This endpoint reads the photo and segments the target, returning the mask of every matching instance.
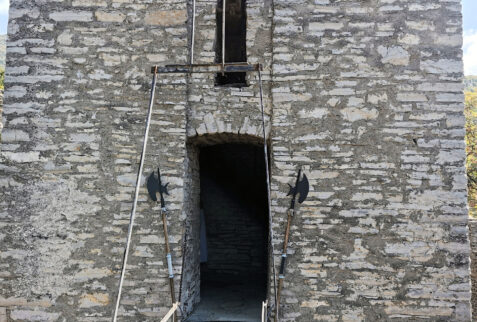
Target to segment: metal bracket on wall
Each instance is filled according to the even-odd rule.
[[[220,73],[224,72],[228,73],[241,72],[254,72],[263,71],[263,68],[261,64],[235,63],[226,63],[224,64],[200,64],[178,65],[154,66],[151,69],[151,73],[163,74],[174,73]]]

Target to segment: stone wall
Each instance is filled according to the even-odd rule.
[[[472,311],[472,319],[475,320],[477,319],[477,220],[471,219],[469,222],[469,235],[471,250],[471,269],[472,299],[471,301],[473,310]]]
[[[110,321],[116,295],[144,129],[144,123],[150,88],[150,68],[153,64],[184,63],[187,58],[187,4],[180,1],[163,2],[74,0],[62,2],[11,1],[5,103],[1,170],[0,233],[0,307],[7,307],[7,315],[13,320]],[[169,228],[174,262],[178,275],[176,290],[179,290],[182,255],[181,239],[184,231],[183,188],[185,166],[186,90],[182,76],[160,79],[144,176],[160,163],[165,182],[170,182],[169,210],[172,220]],[[146,191],[142,189],[120,314],[123,320],[156,320],[169,310],[167,275],[159,207],[148,201]]]
[[[3,109],[3,100],[4,92],[2,89],[0,92],[0,134],[3,127],[2,117]],[[1,139],[0,137],[0,141],[1,143]]]
[[[462,71],[461,0],[273,0],[247,0],[247,61],[264,64],[264,89],[272,163],[272,201],[275,259],[278,265],[289,199],[286,195],[299,167],[303,168],[311,182],[310,198],[300,207],[291,230],[288,267],[281,308],[283,321],[342,320],[470,320],[470,283],[467,223]],[[149,68],[153,64],[188,63],[191,4],[184,0],[149,1],[107,0],[27,1],[11,0],[0,170],[0,314],[13,321],[24,320],[109,321],[113,310],[142,141],[150,81]],[[258,86],[255,73],[247,74],[248,88],[214,88],[214,74],[170,75],[160,78],[146,164],[145,176],[160,163],[165,182],[169,182],[170,236],[176,274],[177,295],[190,311],[200,296],[197,281],[198,174],[197,145],[240,141],[244,135],[258,140],[261,134]],[[148,201],[146,190],[142,188],[120,315],[123,321],[153,321],[163,316],[170,306],[162,229],[157,206]],[[215,0],[197,1],[196,63],[214,63]]]
[[[274,214],[284,214],[287,204],[284,194],[287,182],[292,182],[297,166],[301,165],[308,174],[313,189],[292,230],[290,269],[283,313],[287,320],[339,320],[362,319],[373,321],[392,319],[470,320],[469,247],[467,236],[466,181],[464,163],[464,118],[462,114],[461,10],[460,1],[275,1],[273,48],[273,186]],[[276,218],[283,228],[284,215]],[[283,237],[278,228],[277,241]]]

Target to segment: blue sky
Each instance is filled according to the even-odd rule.
[[[6,34],[7,32],[8,16],[9,0],[0,0],[0,34]]]
[[[464,23],[464,67],[466,75],[477,75],[477,4],[477,0],[462,0],[463,5]],[[9,0],[0,0],[0,34],[6,34],[7,32],[8,16]]]
[[[474,17],[477,13],[477,1],[475,0],[463,0],[464,25],[464,30],[477,30],[477,19]]]
[[[477,75],[477,21],[476,17],[477,13],[477,0],[463,0],[464,29],[464,69],[466,75]]]

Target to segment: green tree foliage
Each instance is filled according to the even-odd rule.
[[[472,91],[473,88],[477,87],[477,76],[466,76],[464,80],[464,85],[466,90],[471,91]]]
[[[469,196],[468,200],[469,204],[469,212],[471,217],[477,217],[477,86],[472,89],[465,91],[465,106],[466,128],[466,149],[467,159],[466,163],[468,180],[468,188]]]

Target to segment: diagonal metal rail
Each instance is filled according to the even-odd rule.
[[[157,70],[153,74],[152,86],[149,104],[148,116],[147,117],[142,151],[135,189],[135,193],[133,203],[128,230],[128,232],[121,273],[116,303],[113,317],[112,321],[116,322],[118,313],[124,280],[126,270],[129,251],[131,242],[132,234],[136,212],[137,204],[141,182],[141,178],[143,170],[147,147],[147,143],[148,139],[151,120],[154,101],[155,92],[157,80]]]
[[[276,314],[278,317],[278,302],[277,291],[276,270],[274,258],[273,231],[272,223],[273,225],[271,206],[271,197],[270,174],[269,164],[268,149],[268,144],[266,135],[265,116],[263,98],[263,90],[261,72],[259,68],[258,72],[260,95],[260,104],[261,108],[262,124],[263,132],[265,161],[266,175],[267,187],[268,207],[269,229],[269,238],[271,251],[272,263],[272,268],[274,291],[274,298],[275,302]]]

